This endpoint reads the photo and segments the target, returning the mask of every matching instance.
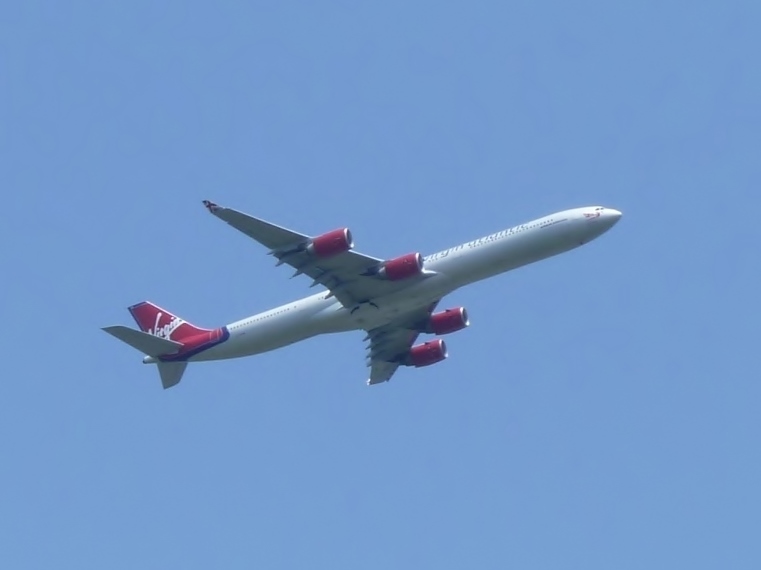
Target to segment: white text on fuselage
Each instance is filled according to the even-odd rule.
[[[457,252],[465,249],[472,249],[483,245],[492,243],[511,236],[530,228],[537,227],[543,229],[567,221],[567,218],[554,219],[550,218],[539,222],[533,222],[526,224],[522,224],[487,236],[429,255],[424,258],[424,262],[430,262],[447,257],[451,253]]]

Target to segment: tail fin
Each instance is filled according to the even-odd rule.
[[[146,358],[144,362],[153,362],[157,363],[162,385],[166,389],[179,383],[187,366],[186,361],[166,362],[154,358],[161,356],[177,353],[182,347],[194,342],[191,337],[196,337],[200,334],[212,332],[208,329],[202,329],[191,324],[152,303],[145,301],[128,308],[142,332],[122,326],[106,326],[103,330],[152,358]]]
[[[142,331],[156,337],[173,341],[180,342],[184,339],[208,331],[207,329],[199,328],[148,301],[144,301],[128,308],[133,317]]]

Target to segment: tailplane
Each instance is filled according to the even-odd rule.
[[[146,355],[145,363],[157,363],[162,385],[166,389],[179,383],[187,366],[187,362],[182,360],[169,362],[159,358],[170,356],[198,342],[198,336],[213,331],[197,327],[148,301],[144,301],[128,308],[139,327],[139,331],[120,325],[104,327],[103,330]]]
[[[137,331],[121,325],[105,327],[102,329],[108,333],[143,353],[154,358],[160,355],[175,353],[182,347],[182,343],[154,336],[145,332]]]
[[[158,368],[163,388],[166,389],[171,387],[179,383],[187,366],[187,362],[182,361],[180,362],[158,362]]]

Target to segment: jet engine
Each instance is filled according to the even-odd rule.
[[[348,228],[341,228],[326,233],[312,239],[306,248],[306,251],[318,258],[328,258],[345,252],[353,248],[353,240],[351,232]]]
[[[390,260],[385,262],[377,272],[381,276],[391,281],[396,281],[406,279],[423,273],[423,256],[419,253],[410,253]]]
[[[411,348],[404,363],[408,366],[421,367],[437,363],[447,358],[448,354],[445,342],[441,339],[436,339],[415,346]]]
[[[424,332],[437,335],[443,335],[458,331],[470,325],[468,315],[464,307],[457,307],[448,309],[431,315],[425,327]]]

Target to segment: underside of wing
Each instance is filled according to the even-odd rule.
[[[390,380],[400,365],[411,365],[409,358],[410,350],[421,332],[421,325],[430,315],[438,303],[438,301],[425,308],[411,312],[388,324],[368,331],[367,338],[368,342],[367,351],[367,358],[370,369],[370,376],[367,382],[370,385],[376,384]]]
[[[410,254],[388,261],[354,251],[351,233],[347,228],[341,228],[316,237],[299,233],[229,208],[225,208],[204,200],[204,205],[214,215],[268,248],[270,253],[278,260],[277,265],[287,264],[295,269],[294,277],[303,274],[312,278],[312,286],[323,285],[346,307],[353,307],[360,303],[397,291],[407,286],[411,280],[422,279],[435,273],[424,270],[421,254]]]
[[[369,378],[366,383],[369,385],[373,385],[389,381],[395,373],[398,368],[399,368],[400,364],[396,362],[390,362],[378,360],[374,360],[371,365]]]

